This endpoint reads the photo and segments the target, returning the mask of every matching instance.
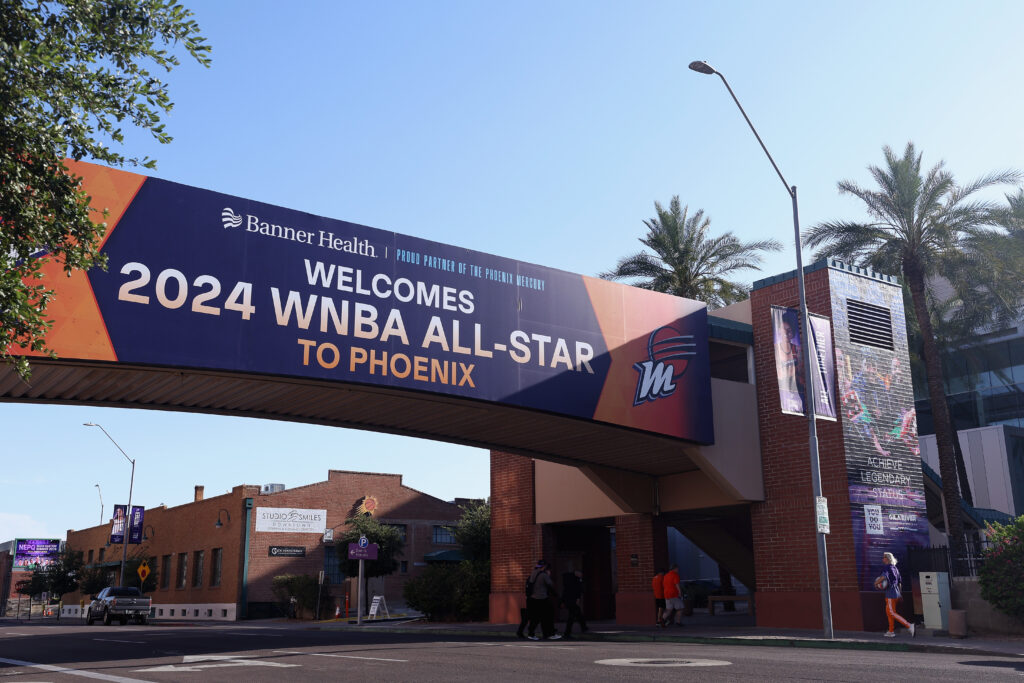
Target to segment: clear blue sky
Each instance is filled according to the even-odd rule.
[[[788,246],[746,281],[795,268],[789,199],[720,80],[687,71],[689,61],[704,58],[725,74],[789,182],[799,187],[802,224],[863,216],[855,200],[837,195],[838,179],[870,183],[865,166],[880,163],[883,144],[900,149],[913,139],[930,165],[942,159],[962,181],[994,170],[1024,166],[1019,31],[1024,22],[1024,2],[597,2],[279,2],[248,0],[192,0],[197,19],[214,48],[210,70],[186,63],[168,76],[175,107],[166,122],[175,142],[162,147],[141,136],[128,136],[129,150],[158,158],[156,177],[591,276],[635,250],[656,199],[666,204],[672,195],[711,215],[713,227],[749,239],[774,236]],[[54,536],[99,522],[99,483],[109,518],[112,503],[126,503],[129,466],[101,431],[80,424],[99,421],[137,462],[134,502],[148,506],[188,503],[196,483],[214,495],[240,483],[301,485],[324,479],[330,468],[402,473],[406,484],[441,498],[489,495],[488,456],[481,450],[357,431],[238,418],[133,410],[0,403],[4,459],[0,474],[0,541],[19,536]]]

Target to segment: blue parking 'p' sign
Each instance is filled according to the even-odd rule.
[[[359,539],[358,543],[360,548],[366,548],[368,545],[368,540],[366,536],[361,536]]]

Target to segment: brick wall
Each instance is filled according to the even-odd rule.
[[[812,487],[808,421],[805,417],[781,413],[772,334],[771,305],[799,308],[796,273],[791,278],[754,290],[751,297],[759,423],[765,493],[765,502],[753,504],[751,512],[754,543],[758,624],[768,626],[821,628],[822,618]],[[839,422],[819,419],[817,423],[818,448],[823,495],[829,499],[831,534],[826,537],[834,625],[838,628],[860,630],[862,622],[859,600],[854,593],[856,584],[843,437]],[[832,318],[829,269],[823,268],[805,275],[807,302],[810,313]]]
[[[537,559],[554,557],[554,536],[543,532],[541,526],[535,523],[534,479],[535,473],[533,459],[492,450],[491,455],[491,574],[490,620],[493,624],[519,622],[519,609],[525,606],[524,583]]]
[[[617,582],[616,603],[616,622],[622,624],[651,624],[654,616],[651,580],[658,569],[666,569],[668,556],[666,527],[663,518],[645,514],[634,514],[615,517]]]

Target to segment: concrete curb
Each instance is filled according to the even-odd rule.
[[[694,636],[632,633],[601,634],[589,632],[581,635],[576,635],[569,641],[608,642],[652,642],[736,646],[784,647],[818,649],[837,649],[890,652],[909,652],[976,655],[1024,658],[1022,654],[1009,653],[980,646],[928,643],[918,639],[912,640],[878,642],[867,640],[841,639],[828,640],[787,636]],[[405,634],[429,634],[495,639],[516,639],[515,635],[506,630],[464,629],[437,627],[404,628],[393,626],[384,626],[380,621],[381,627],[374,630]],[[339,624],[339,628],[349,628],[349,624]]]

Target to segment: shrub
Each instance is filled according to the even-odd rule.
[[[403,591],[403,596],[410,607],[423,613],[431,621],[464,621],[481,620],[487,618],[490,587],[490,563],[486,560],[465,560],[456,565],[450,564],[432,564],[421,575],[406,582]]]
[[[299,609],[311,614],[315,611],[319,587],[316,577],[309,575],[279,575],[272,578],[272,591],[279,602],[283,612],[287,615],[287,608],[291,597],[295,597]],[[321,596],[321,604],[330,603],[330,597],[326,585]]]
[[[979,582],[982,597],[999,610],[1024,622],[1024,540],[1024,514],[1007,524],[989,523],[987,532],[991,545],[984,552],[984,563],[979,571]]]

